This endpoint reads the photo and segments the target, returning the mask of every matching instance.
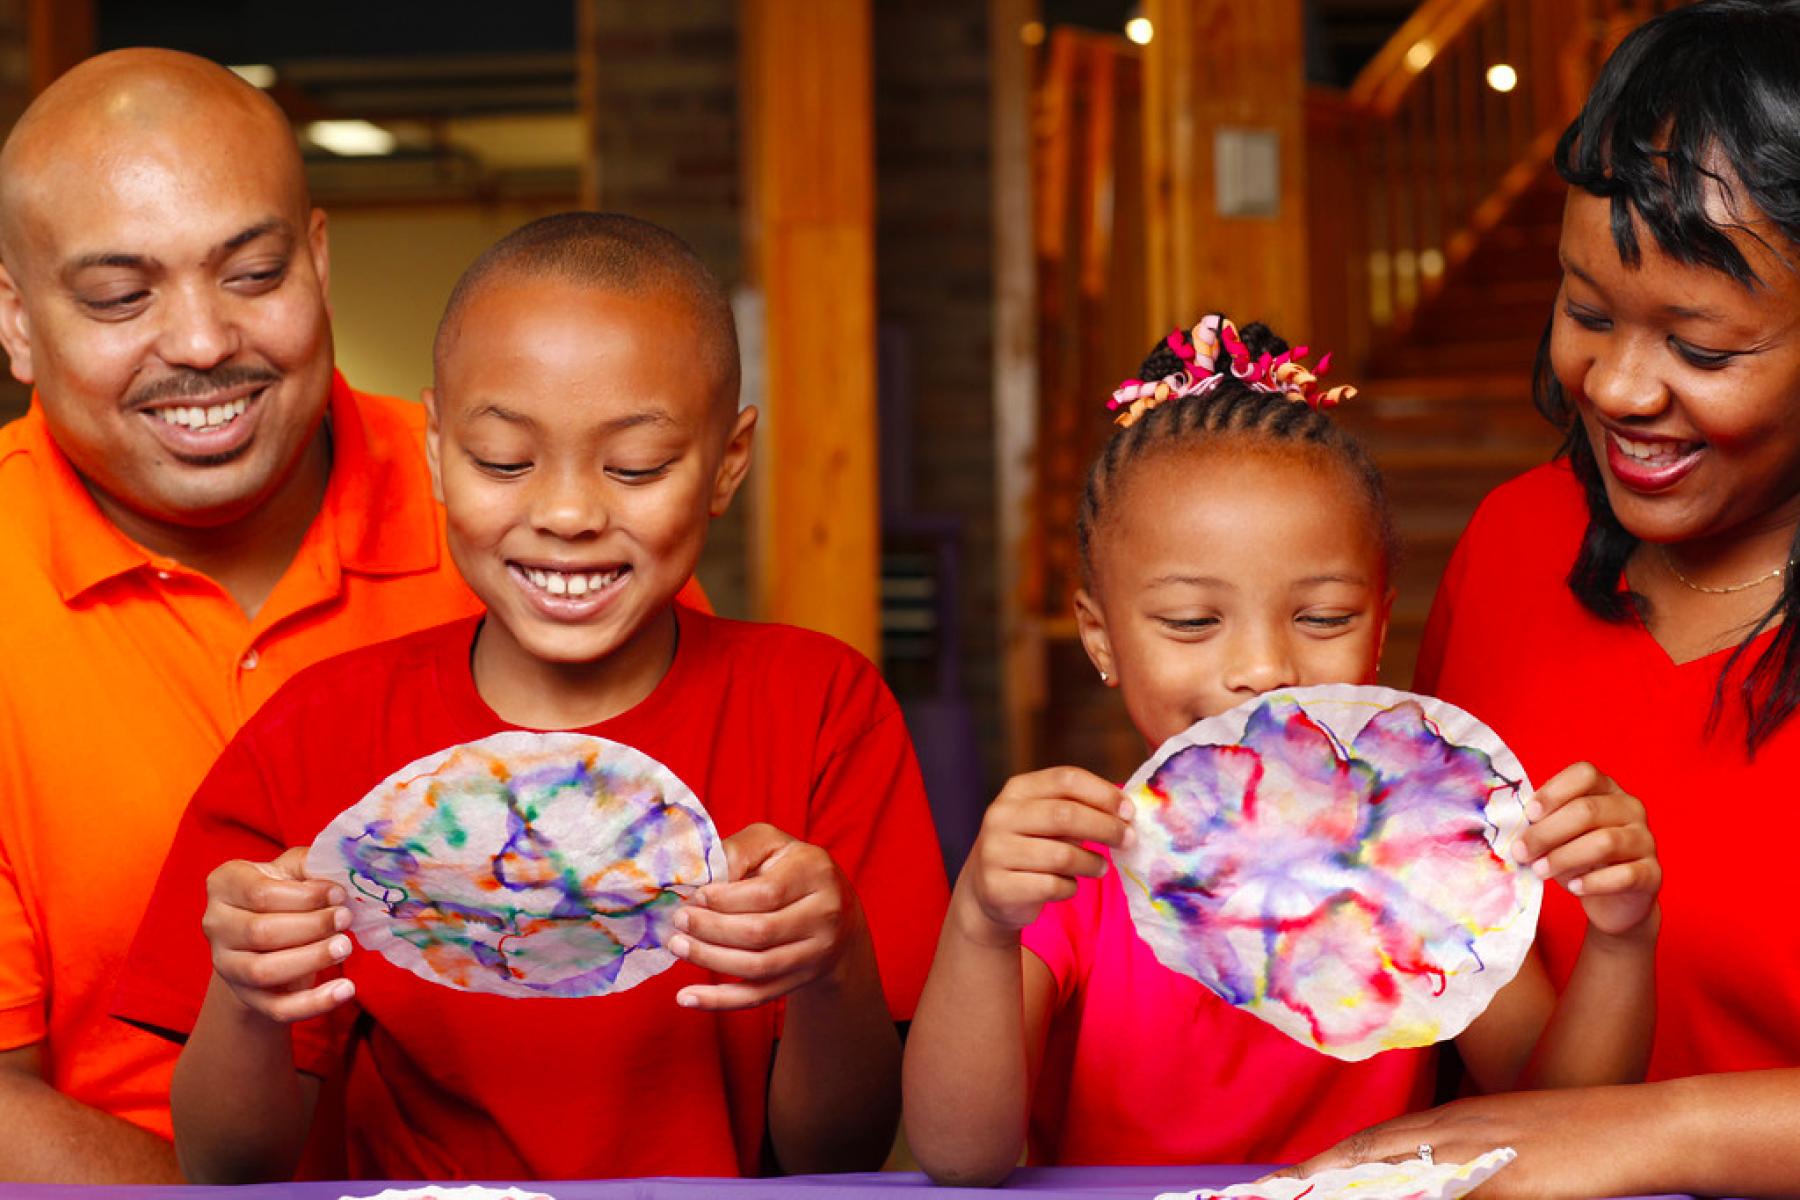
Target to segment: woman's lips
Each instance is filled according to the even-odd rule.
[[[1633,491],[1649,494],[1671,489],[1695,469],[1705,452],[1705,444],[1671,439],[1627,438],[1608,428],[1604,431],[1607,469],[1621,485]]]

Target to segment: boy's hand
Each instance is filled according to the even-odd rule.
[[[1091,773],[1074,767],[1059,767],[1012,777],[988,809],[952,901],[964,932],[982,941],[1012,937],[1035,920],[1046,904],[1074,896],[1079,877],[1097,878],[1104,874],[1107,860],[1082,845],[1091,842],[1118,848],[1129,844],[1132,807],[1119,788]]]
[[[1589,763],[1581,762],[1564,769],[1538,789],[1526,812],[1532,824],[1514,846],[1514,857],[1545,879],[1555,879],[1580,898],[1592,929],[1615,936],[1639,930],[1654,911],[1662,875],[1644,806]]]
[[[235,860],[216,868],[207,879],[208,901],[201,926],[211,945],[214,971],[244,1006],[273,1021],[289,1023],[323,1015],[351,998],[355,986],[342,977],[315,987],[316,973],[342,962],[350,954],[349,914],[341,886],[304,877],[306,847],[294,847],[269,864]]]
[[[753,1007],[791,993],[830,974],[855,939],[869,936],[851,883],[824,849],[796,839],[766,823],[757,823],[724,840],[731,882],[707,884],[672,919],[679,932],[667,944],[672,954],[701,968],[737,977],[739,982],[684,987],[676,998],[682,1006],[721,1011]]]

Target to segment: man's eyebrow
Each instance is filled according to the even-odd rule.
[[[288,232],[287,222],[277,218],[270,218],[244,229],[221,244],[219,250],[221,254],[229,254],[262,237],[275,232]]]
[[[113,267],[129,269],[135,269],[154,264],[158,260],[145,256],[120,252],[102,251],[79,256],[70,263],[68,270],[75,271],[97,267]]]
[[[128,269],[141,269],[158,265],[161,261],[153,256],[117,251],[97,251],[76,257],[67,267],[71,271],[105,267]],[[215,257],[223,257],[271,233],[287,231],[287,223],[279,218],[271,218],[248,227],[222,242],[215,252]]]

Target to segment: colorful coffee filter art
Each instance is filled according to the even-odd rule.
[[[1135,845],[1115,854],[1136,928],[1161,962],[1322,1053],[1353,1061],[1390,1049],[1427,1045],[1459,1034],[1518,971],[1534,936],[1543,885],[1511,860],[1512,845],[1525,829],[1530,786],[1515,756],[1475,718],[1442,701],[1381,688],[1336,685],[1278,691],[1199,723],[1164,744],[1125,786],[1137,812]]]
[[[1461,1200],[1517,1158],[1514,1149],[1503,1146],[1462,1164],[1439,1163],[1413,1159],[1395,1163],[1382,1162],[1322,1171],[1303,1179],[1278,1178],[1228,1187],[1159,1195],[1155,1200]]]
[[[665,948],[675,907],[697,887],[728,875],[721,839],[708,814],[687,787],[661,764],[628,746],[581,734],[513,731],[439,751],[396,772],[331,822],[308,850],[307,874],[343,883],[360,944],[425,979],[457,989],[519,997],[583,997],[623,991],[668,968],[676,960]]]

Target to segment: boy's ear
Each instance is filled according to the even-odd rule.
[[[755,406],[747,406],[737,413],[722,457],[716,472],[709,504],[709,515],[714,518],[724,515],[743,482],[751,463],[755,427],[759,414]]]
[[[0,265],[0,342],[9,357],[13,378],[28,386],[35,382],[31,350],[30,323],[25,311],[24,302],[11,273],[6,267]]]
[[[421,393],[421,401],[427,413],[427,425],[425,437],[425,447],[434,498],[440,503],[444,502],[439,449],[440,425],[436,393],[432,387],[425,387]]]
[[[1098,604],[1085,588],[1077,592],[1074,599],[1075,618],[1081,643],[1090,660],[1102,677],[1105,686],[1117,687],[1119,682],[1109,638]]]

